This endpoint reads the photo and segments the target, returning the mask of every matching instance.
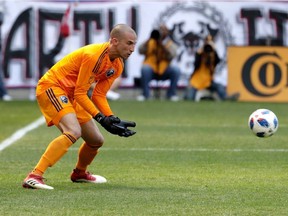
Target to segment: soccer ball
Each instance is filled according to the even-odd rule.
[[[248,125],[252,132],[258,137],[269,137],[271,136],[277,131],[278,127],[278,119],[276,115],[270,110],[266,109],[257,109],[257,110],[253,112],[250,116],[248,121]]]

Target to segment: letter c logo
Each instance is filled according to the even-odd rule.
[[[242,71],[242,81],[247,90],[251,93],[257,96],[266,97],[273,96],[277,94],[282,91],[286,83],[286,67],[280,57],[277,53],[261,52],[263,53],[257,53],[249,58],[244,65]]]

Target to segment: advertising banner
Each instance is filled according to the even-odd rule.
[[[240,93],[239,101],[261,101],[288,102],[288,60],[287,55],[288,51],[288,47],[256,47],[250,46],[248,47],[229,47],[228,50],[228,72],[229,70],[227,91],[231,94],[236,92]]]
[[[0,0],[1,49],[3,68],[3,75],[5,83],[8,88],[34,88],[39,78],[46,72],[49,67],[68,53],[82,46],[92,43],[100,43],[109,40],[109,33],[113,26],[119,23],[129,24],[138,34],[138,40],[135,51],[126,62],[121,86],[134,86],[134,78],[139,78],[141,65],[144,57],[138,53],[138,48],[141,43],[148,39],[152,30],[162,24],[166,25],[171,33],[173,40],[178,46],[177,56],[171,64],[177,64],[180,68],[182,74],[178,86],[186,86],[189,77],[193,71],[194,57],[195,53],[203,43],[204,38],[209,34],[213,36],[221,61],[217,68],[215,80],[227,86],[227,51],[229,46],[259,46],[260,51],[263,46],[287,46],[288,42],[287,27],[288,3],[281,1],[261,1],[261,5],[258,1],[157,1],[58,1],[30,1]],[[260,90],[260,85],[254,86],[254,81],[249,81],[253,83],[256,93],[268,94],[262,85]],[[246,99],[250,93],[255,96],[254,92],[247,92]],[[248,100],[254,100],[252,96],[250,95]],[[270,68],[274,66],[266,65]],[[281,80],[279,84],[285,82]],[[277,88],[276,83],[273,87]]]

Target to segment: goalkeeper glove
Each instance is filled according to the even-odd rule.
[[[128,127],[135,127],[136,125],[136,123],[131,121],[128,121],[122,120],[118,123],[114,123],[114,126],[122,130],[123,131],[118,134],[120,136],[128,137],[134,135],[136,132],[132,130],[128,129]]]
[[[124,132],[125,132],[125,130],[121,128],[115,126],[114,124],[120,123],[122,121],[119,118],[112,115],[110,116],[106,116],[101,113],[98,113],[94,118],[97,122],[109,132],[112,134],[118,135]]]

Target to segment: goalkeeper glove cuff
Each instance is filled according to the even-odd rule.
[[[100,113],[96,114],[96,116],[94,118],[97,122],[101,124],[101,121],[102,123],[105,117],[105,115],[103,115],[103,114],[99,112]]]

